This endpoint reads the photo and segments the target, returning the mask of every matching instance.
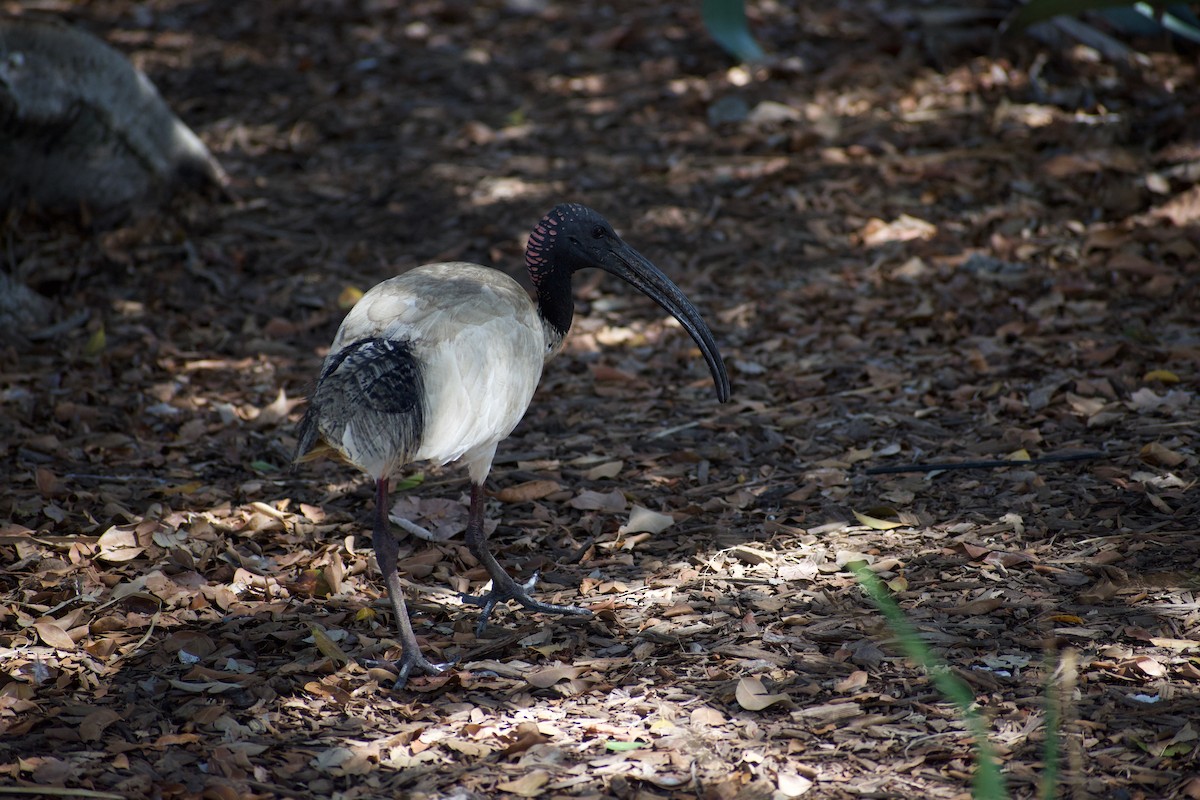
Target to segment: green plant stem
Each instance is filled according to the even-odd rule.
[[[973,738],[976,751],[976,768],[974,780],[974,795],[977,800],[1003,800],[1008,797],[1003,778],[982,718],[974,707],[975,700],[972,691],[964,682],[953,675],[948,666],[933,655],[874,572],[863,561],[847,565],[858,581],[882,613],[899,640],[907,656],[926,671],[940,692],[957,706]]]

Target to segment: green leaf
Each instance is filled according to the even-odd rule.
[[[424,481],[425,477],[423,472],[416,472],[398,481],[391,487],[394,492],[408,491],[421,485]]]
[[[712,38],[728,53],[743,62],[753,62],[765,60],[765,54],[749,30],[743,0],[702,0],[702,15],[705,26]]]
[[[257,460],[250,462],[249,467],[256,472],[263,473],[277,472],[279,468],[271,463],[261,460]]]
[[[625,752],[635,750],[646,746],[645,743],[634,741],[608,741],[605,745],[607,750],[615,752]]]
[[[1137,4],[1135,0],[1032,0],[1021,9],[1012,20],[1011,27],[1015,30],[1021,30],[1035,24],[1063,15],[1077,16],[1083,13],[1108,8],[1132,7]]]
[[[106,344],[106,331],[102,324],[89,338],[84,348],[83,352],[85,356],[90,358],[98,356],[105,350]]]

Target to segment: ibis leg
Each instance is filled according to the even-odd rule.
[[[427,660],[421,653],[406,606],[402,587],[397,570],[398,544],[390,528],[387,509],[388,479],[384,478],[376,480],[376,514],[373,532],[373,545],[399,631],[403,656],[393,665],[400,671],[394,688],[399,689],[403,687],[414,670],[432,675],[443,673],[452,664],[436,664]]]
[[[483,485],[472,483],[469,514],[466,532],[466,542],[472,553],[486,568],[492,580],[492,590],[481,596],[462,595],[463,601],[482,607],[475,634],[481,636],[486,627],[488,618],[497,604],[512,599],[531,610],[551,614],[583,616],[592,616],[591,610],[580,607],[547,603],[535,600],[529,593],[535,585],[538,577],[536,572],[524,583],[517,583],[496,560],[489,550],[483,528]]]

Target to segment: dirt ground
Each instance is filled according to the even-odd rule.
[[[56,328],[0,347],[0,796],[18,791],[73,798],[966,797],[973,757],[963,720],[901,651],[845,564],[868,559],[929,644],[975,692],[1015,797],[1033,797],[1043,774],[1047,686],[1062,696],[1060,797],[1200,798],[1200,459],[1200,94],[1195,50],[1165,39],[1124,40],[1145,55],[1124,65],[1077,44],[994,35],[1005,8],[901,3],[752,4],[754,29],[775,63],[739,68],[704,35],[696,4],[530,0],[310,0],[288,3],[46,1],[36,7],[62,13],[131,55],[232,176],[231,199],[194,195],[105,231],[17,216],[4,227],[4,269],[55,302]],[[520,576],[542,569],[541,596],[592,607],[593,621],[548,619],[507,608],[479,641],[457,591],[479,589],[485,576],[460,540],[400,542],[425,652],[459,665],[395,693],[386,673],[347,660],[394,649],[392,622],[368,543],[372,488],[349,468],[328,462],[289,467],[302,400],[353,292],[418,263],[465,258],[520,273],[525,236],[544,211],[564,199],[588,203],[681,285],[707,316],[731,369],[733,401],[721,406],[693,342],[649,301],[602,274],[578,275],[576,326],[519,429],[499,449],[488,510],[503,563]],[[450,530],[463,524],[466,475],[451,466],[412,473],[396,512]],[[999,460],[1018,464],[888,473],[879,468]],[[656,532],[629,525],[635,506],[672,517]]]

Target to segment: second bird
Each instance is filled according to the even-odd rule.
[[[499,270],[462,262],[429,264],[384,281],[365,293],[340,325],[298,430],[297,458],[304,459],[330,450],[374,479],[376,488],[373,544],[398,626],[402,649],[397,686],[402,686],[414,670],[437,675],[448,666],[429,661],[421,652],[408,615],[397,569],[399,547],[388,521],[389,477],[416,460],[442,464],[461,459],[468,468],[471,487],[466,543],[491,577],[492,587],[484,596],[463,598],[482,607],[477,633],[482,633],[491,610],[500,602],[514,600],[532,611],[587,616],[588,609],[540,602],[531,596],[537,574],[522,584],[513,579],[490,553],[483,528],[484,485],[499,442],[508,436],[522,418],[539,383],[544,363],[559,352],[573,319],[572,274],[593,266],[623,278],[679,320],[698,345],[710,369],[721,403],[729,398],[729,380],[715,341],[696,308],[670,279],[622,239],[599,213],[578,204],[559,204],[532,229],[525,259],[536,293],[536,304],[518,282]]]

